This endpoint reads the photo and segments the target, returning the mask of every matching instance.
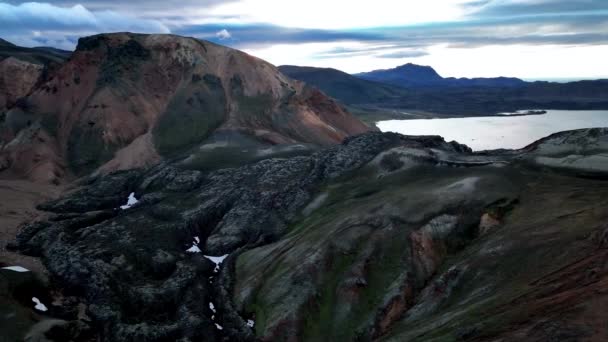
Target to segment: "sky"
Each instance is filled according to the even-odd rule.
[[[407,63],[433,66],[443,77],[484,77],[509,76],[533,80],[537,79],[558,80],[608,78],[608,0],[302,0],[80,0],[63,0],[40,2],[26,2],[15,0],[0,0],[0,37],[21,46],[49,46],[73,50],[79,37],[98,33],[125,31],[145,33],[170,33],[200,38],[239,49],[278,65],[288,64],[335,68],[351,73],[390,68]]]

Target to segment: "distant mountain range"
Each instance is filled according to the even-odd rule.
[[[392,69],[378,70],[356,74],[354,76],[367,80],[391,84],[404,87],[416,86],[435,87],[471,87],[475,86],[484,87],[514,87],[523,86],[527,83],[521,79],[508,77],[484,78],[443,78],[431,66],[423,66],[409,63]]]
[[[313,85],[324,91],[331,96],[338,99],[347,104],[355,104],[372,103],[390,100],[404,96],[408,92],[404,89],[395,85],[371,81],[357,77],[335,69],[327,68],[303,67],[287,65],[277,67],[282,73],[291,77]]]
[[[403,111],[419,117],[454,116],[482,116],[528,109],[566,109],[577,110],[608,109],[608,80],[582,81],[566,83],[542,82],[528,82],[515,78],[500,77],[494,78],[442,78],[432,67],[407,64],[394,69],[351,75],[338,70],[307,67],[284,66],[278,67],[282,72],[291,77],[315,86],[327,94],[343,102],[353,112],[369,122],[381,119],[403,117]]]
[[[42,65],[47,65],[53,63],[63,63],[72,53],[72,52],[49,47],[38,47],[30,48],[18,46],[0,38],[0,60],[11,57],[30,63]]]

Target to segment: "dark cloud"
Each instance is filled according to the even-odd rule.
[[[140,14],[146,14],[146,12],[165,13],[178,12],[183,11],[189,8],[210,8],[216,5],[234,2],[239,0],[129,0],[126,1],[122,0],[48,0],[43,2],[60,7],[69,7],[77,5],[81,5],[91,10],[110,10],[120,12],[134,12]],[[27,2],[22,0],[6,0],[1,2],[16,5]]]
[[[362,41],[369,42],[386,40],[386,36],[381,33],[342,31],[328,30],[288,28],[270,25],[259,24],[247,25],[217,25],[205,25],[187,26],[175,29],[174,33],[182,35],[191,36],[214,41],[218,40],[216,33],[222,30],[226,30],[230,32],[232,40],[230,42],[222,41],[221,43],[239,47],[258,47],[268,45],[287,43],[339,42],[342,41]]]
[[[378,55],[375,57],[384,58],[396,58],[394,59],[403,58],[413,58],[420,57],[428,55],[428,52],[424,51],[411,51],[407,50],[405,51],[397,51],[395,52]]]
[[[371,28],[355,30],[333,30],[286,28],[263,23],[255,24],[219,24],[189,25],[193,18],[188,9],[207,9],[220,4],[239,0],[137,0],[129,1],[107,0],[60,0],[43,3],[23,4],[16,0],[0,1],[0,36],[24,45],[51,45],[64,48],[73,47],[78,36],[110,31],[167,32],[206,39],[238,48],[254,48],[277,44],[286,44],[328,42],[363,42],[365,46],[358,48],[338,48],[321,53],[317,58],[334,58],[371,54],[387,58],[396,58],[422,56],[429,45],[442,44],[462,48],[501,44],[530,44],[587,45],[608,44],[608,0],[539,0],[526,2],[511,0],[479,0],[463,4],[468,14],[462,21],[424,24],[400,27]],[[230,19],[235,22],[240,22],[238,17],[225,16],[214,20],[225,22]],[[229,32],[229,36],[220,33],[224,31]]]
[[[169,33],[170,29],[159,21],[140,18],[113,11],[92,11],[80,5],[69,7],[61,7],[46,3],[24,3],[16,5],[0,2],[0,36],[20,45],[29,46],[49,45],[60,48],[70,49],[75,46],[75,36],[88,35],[103,32],[130,31],[136,32]]]
[[[604,11],[604,15],[608,14],[608,1],[604,0],[551,0],[523,2],[519,1],[492,0],[490,1],[479,1],[476,6],[477,11],[472,12],[472,16],[477,18],[482,17],[497,17],[520,16],[530,17],[557,14],[573,15],[583,13],[596,13]]]

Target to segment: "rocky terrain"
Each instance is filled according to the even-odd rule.
[[[36,181],[58,183],[94,172],[104,172],[150,166],[164,159],[181,158],[187,165],[223,163],[227,159],[241,160],[252,156],[291,152],[282,149],[272,150],[275,145],[289,145],[297,149],[306,144],[321,146],[339,143],[347,136],[367,131],[368,127],[318,90],[284,76],[272,65],[242,52],[195,39],[168,35],[149,35],[118,33],[81,38],[75,51],[66,63],[49,74],[48,78],[15,104],[2,118],[1,128],[2,148],[0,155],[0,170]]]
[[[26,225],[9,248],[41,259],[51,275],[50,286],[36,280],[31,273],[2,269],[3,313],[14,315],[4,324],[21,329],[4,330],[9,337],[48,335],[58,340],[157,341],[350,341],[389,340],[402,341],[489,340],[564,341],[605,341],[608,270],[606,263],[608,223],[608,128],[558,133],[518,151],[503,150],[472,153],[466,146],[434,136],[418,137],[386,133],[369,133],[347,139],[340,145],[305,156],[268,159],[243,166],[212,171],[185,170],[169,160],[152,167],[88,177],[69,195],[39,206],[49,218]],[[28,316],[34,295],[47,309]]]

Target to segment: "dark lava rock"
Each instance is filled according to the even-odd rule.
[[[41,205],[40,209],[58,213],[51,220],[28,225],[16,241],[17,247],[25,253],[40,256],[53,276],[69,293],[81,296],[88,305],[87,313],[101,334],[111,341],[216,340],[231,334],[246,339],[252,338],[251,331],[230,304],[229,289],[219,289],[215,265],[202,255],[237,255],[237,251],[276,241],[284,234],[288,225],[311,199],[321,184],[363,166],[384,150],[399,146],[415,148],[437,148],[452,152],[468,151],[460,145],[446,143],[439,137],[406,137],[396,134],[371,133],[346,140],[343,145],[306,157],[266,160],[239,168],[221,170],[204,175],[199,171],[179,170],[170,165],[159,165],[147,171],[126,171],[89,179],[83,188],[62,199]],[[132,191],[142,200],[136,206],[123,210],[118,209]],[[186,253],[196,236],[199,240],[202,253]],[[210,311],[209,302],[214,302],[217,313]],[[231,286],[223,271],[225,287]],[[221,331],[214,323],[226,327]]]
[[[481,215],[496,209],[497,203],[514,203],[504,212],[512,210],[521,188],[546,181],[562,184],[550,174],[520,169],[527,165],[518,161],[519,154],[474,154],[465,146],[434,136],[409,137],[390,133],[369,133],[345,140],[343,144],[308,156],[269,159],[237,168],[223,169],[206,173],[178,168],[167,162],[145,170],[124,171],[90,179],[80,189],[59,200],[39,206],[56,214],[47,221],[28,224],[11,247],[41,258],[56,283],[60,284],[66,296],[74,296],[87,307],[88,325],[98,339],[108,341],[192,341],[313,340],[321,336],[341,340],[381,338],[409,318],[406,314],[413,306],[420,317],[436,313],[463,284],[478,283],[470,273],[477,268],[462,262],[457,265],[458,275],[442,266],[445,260],[451,260],[478,237]],[[480,264],[494,256],[510,246],[527,246],[516,238],[516,244],[478,247]],[[483,336],[486,323],[473,330],[450,331],[450,336],[464,338]],[[494,232],[484,235],[483,240],[526,226],[527,222],[509,229],[509,220]],[[121,210],[131,192],[140,200],[136,205]],[[206,256],[225,257],[221,267]],[[458,328],[473,326],[459,322]],[[381,159],[390,154],[389,164]],[[545,216],[538,216],[542,222],[549,222]],[[537,205],[550,203],[544,198]],[[415,307],[417,300],[426,306]]]

